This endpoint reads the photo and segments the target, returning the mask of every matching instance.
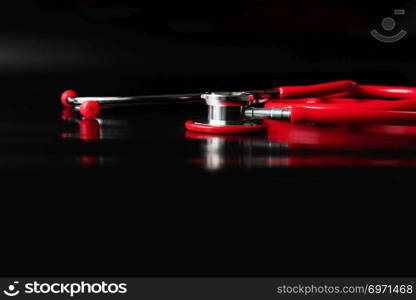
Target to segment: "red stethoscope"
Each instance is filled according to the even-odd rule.
[[[67,107],[71,107],[80,112],[84,118],[94,118],[98,116],[101,108],[107,108],[122,106],[150,104],[194,102],[204,100],[208,107],[208,115],[206,119],[187,121],[184,125],[188,131],[216,134],[244,134],[266,131],[269,126],[267,120],[285,120],[293,123],[356,124],[365,125],[370,124],[393,125],[416,125],[416,88],[412,87],[362,85],[350,80],[344,80],[320,84],[300,86],[286,86],[264,90],[259,90],[243,92],[227,92],[196,94],[184,94],[118,97],[80,97],[72,90],[65,91],[61,97],[62,104]]]

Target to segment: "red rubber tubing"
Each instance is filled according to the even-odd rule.
[[[293,104],[289,102],[270,101],[265,104],[264,108],[294,108],[292,107],[320,108],[324,109],[331,108],[338,108],[359,110],[360,109],[382,110],[401,111],[416,111],[416,97],[415,99],[399,100],[394,101],[382,100],[373,100],[362,102],[348,102],[344,103],[340,102],[330,103],[318,103],[320,102],[312,103],[298,103],[294,102]]]
[[[416,98],[416,88],[412,87],[391,86],[371,85],[358,85],[350,90],[350,95],[354,97],[359,97],[363,98],[365,97],[395,99],[412,98]]]
[[[340,80],[342,81],[337,81],[319,84],[312,85],[296,86],[285,86],[277,88],[279,92],[281,99],[288,98],[292,98],[311,97],[320,96],[331,95],[343,92],[348,91],[357,85],[355,81],[349,80]]]
[[[416,112],[398,111],[371,110],[369,109],[345,108],[328,108],[322,109],[318,108],[296,107],[291,108],[291,123],[318,123],[353,124],[372,124],[395,125],[416,125]]]
[[[344,108],[365,109],[387,110],[398,111],[416,111],[416,97],[415,99],[399,100],[394,101],[378,100],[373,100],[360,103],[331,104],[334,105],[341,106],[341,104]]]
[[[329,95],[325,95],[325,98],[337,98],[348,97],[350,95],[350,91],[348,90],[349,91],[344,91]]]

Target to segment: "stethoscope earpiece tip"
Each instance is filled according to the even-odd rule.
[[[61,96],[61,103],[66,107],[73,107],[74,105],[68,102],[68,98],[74,98],[78,96],[78,95],[75,91],[71,90],[67,90],[63,92]]]
[[[96,101],[86,101],[80,105],[79,110],[80,114],[84,117],[90,119],[96,118],[99,114],[100,110],[100,106],[98,102]]]

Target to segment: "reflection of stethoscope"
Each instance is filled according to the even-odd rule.
[[[201,141],[202,151],[200,156],[192,156],[186,159],[187,163],[201,165],[210,170],[216,170],[235,165],[246,167],[268,167],[345,166],[414,166],[416,161],[413,157],[416,146],[416,126],[366,125],[340,125],[336,124],[321,126],[313,126],[309,124],[293,124],[282,121],[265,120],[268,129],[267,134],[253,135],[211,134],[186,131],[186,138]],[[125,119],[78,119],[74,111],[67,108],[63,112],[62,117],[68,124],[78,125],[77,129],[73,126],[68,127],[62,135],[63,139],[78,139],[88,142],[94,142],[102,140],[129,139],[136,137],[136,130],[132,130]],[[85,167],[93,167],[123,162],[122,157],[101,155],[92,148],[78,157],[79,162]],[[400,150],[399,157],[396,150]]]
[[[201,155],[187,159],[188,163],[201,166],[209,170],[215,171],[234,166],[249,168],[298,167],[357,167],[378,166],[383,167],[416,166],[416,161],[413,154],[416,148],[416,128],[412,126],[369,125],[359,126],[338,125],[316,126],[301,124],[292,124],[281,121],[268,121],[268,127],[267,137],[260,135],[227,135],[198,133],[189,131],[185,133],[188,139],[201,141]],[[396,149],[401,149],[400,155],[397,155]],[[406,152],[410,155],[402,155]]]
[[[61,134],[62,139],[79,139],[86,142],[92,142],[104,139],[120,139],[128,137],[131,137],[132,133],[128,129],[128,122],[118,119],[112,119],[86,118],[78,119],[76,113],[71,109],[66,107],[62,112],[61,119],[69,124],[78,125],[78,128],[72,126],[72,127]]]
[[[288,86],[259,91],[239,92],[228,92],[197,94],[184,94],[145,96],[121,97],[78,97],[76,93],[70,90],[63,93],[61,99],[64,106],[75,107],[85,118],[93,118],[98,116],[101,107],[106,108],[117,106],[180,102],[195,102],[202,98],[208,106],[208,115],[206,120],[188,121],[184,125],[190,131],[206,133],[227,134],[242,134],[265,131],[268,125],[260,120],[266,119],[290,121],[292,123],[324,123],[349,124],[416,125],[416,88],[408,87],[360,85],[349,79],[321,84],[301,86]],[[262,107],[258,107],[260,103],[265,105]]]

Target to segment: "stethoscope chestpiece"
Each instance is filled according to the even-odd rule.
[[[186,129],[191,131],[204,133],[227,134],[244,134],[262,132],[266,130],[266,125],[258,122],[247,120],[244,114],[244,109],[254,103],[255,99],[253,94],[245,92],[223,92],[221,93],[206,93],[201,95],[201,98],[204,99],[208,107],[208,115],[206,120],[191,120],[186,122],[185,125]]]

